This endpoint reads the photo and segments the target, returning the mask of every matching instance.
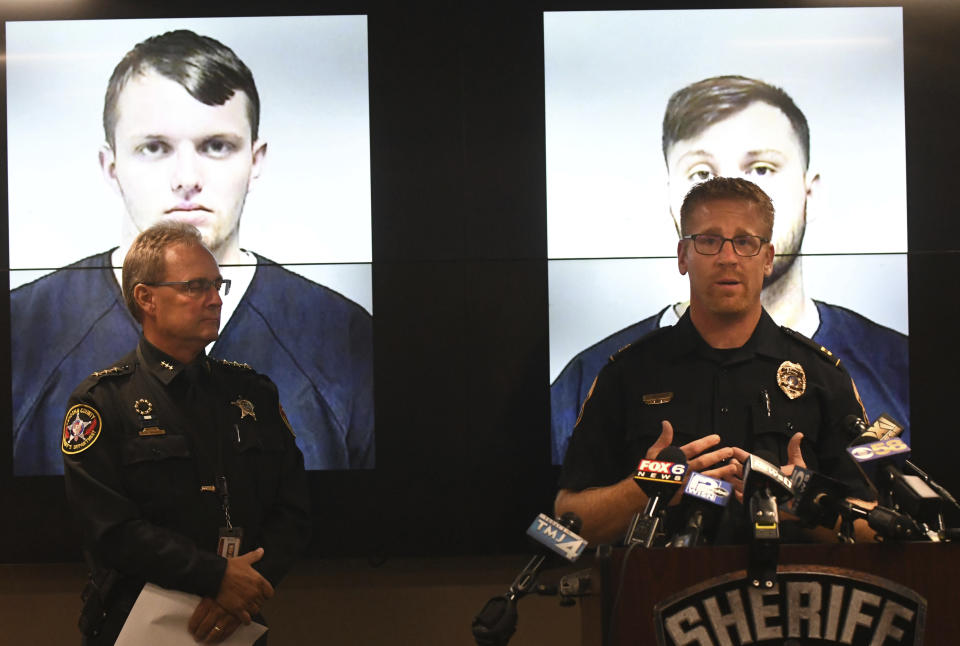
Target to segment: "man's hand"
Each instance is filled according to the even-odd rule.
[[[233,633],[239,625],[239,621],[211,598],[205,596],[196,608],[188,623],[188,630],[197,642],[210,643],[219,643]]]
[[[251,565],[260,560],[264,552],[262,547],[241,556],[227,559],[227,566],[216,599],[217,603],[244,624],[250,624],[252,616],[258,613],[262,604],[274,594],[273,586],[258,572]]]
[[[801,443],[803,439],[803,433],[798,432],[793,435],[789,441],[787,450],[788,458],[787,464],[781,467],[781,471],[786,475],[791,476],[795,467],[806,468],[806,464],[803,458],[801,448]]]
[[[713,451],[709,450],[721,442],[721,436],[713,434],[693,441],[680,447],[688,461],[688,468],[715,478],[727,480],[742,475],[742,463],[750,455],[745,451],[736,447],[724,447]],[[673,429],[669,421],[663,420],[661,433],[657,440],[646,453],[647,459],[655,459],[659,452],[671,444],[673,439]],[[735,461],[713,469],[709,468],[726,460]],[[736,465],[737,459],[741,464]]]

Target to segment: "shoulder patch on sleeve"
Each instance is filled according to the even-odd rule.
[[[94,444],[102,431],[102,420],[98,411],[92,406],[85,404],[78,404],[73,406],[67,411],[63,425],[61,450],[65,455],[74,455],[82,452]]]
[[[839,358],[834,355],[831,351],[802,334],[786,326],[781,326],[781,329],[787,336],[801,344],[814,350],[821,358],[839,368],[841,363]]]

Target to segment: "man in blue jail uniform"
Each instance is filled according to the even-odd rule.
[[[61,473],[57,434],[62,407],[76,383],[111,360],[115,360],[137,341],[140,328],[124,306],[117,271],[134,236],[159,220],[176,220],[194,224],[221,266],[228,266],[234,289],[224,301],[220,335],[209,349],[210,356],[242,361],[275,377],[309,469],[371,468],[375,462],[372,369],[372,318],[364,308],[338,293],[295,274],[261,256],[239,247],[239,226],[246,195],[262,170],[268,146],[258,133],[260,102],[252,73],[230,48],[211,38],[180,30],[153,37],[135,46],[116,67],[106,90],[103,119],[106,142],[99,157],[105,179],[123,201],[126,213],[120,245],[77,262],[11,292],[14,470],[19,476]]]

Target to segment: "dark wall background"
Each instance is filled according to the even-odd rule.
[[[0,0],[0,16],[3,20],[337,13],[367,13],[369,20],[372,182],[378,468],[372,472],[311,472],[317,526],[314,553],[326,556],[438,555],[526,551],[523,531],[537,512],[550,510],[557,474],[549,459],[545,163],[544,159],[542,10],[765,6],[824,6],[828,3],[620,2],[616,3],[428,2],[387,3],[339,2],[208,3],[107,1],[22,3]],[[960,349],[954,339],[960,308],[960,244],[955,152],[960,146],[956,114],[960,92],[960,5],[944,0],[915,0],[904,7],[909,229],[911,393],[915,461],[951,490],[960,493],[960,476],[951,457],[954,401],[960,391]],[[59,478],[11,478],[9,352],[0,361],[0,488],[0,506],[5,521],[0,536],[0,561],[60,561],[80,558]],[[8,289],[0,289],[0,348],[9,336]],[[0,226],[0,261],[8,268],[7,228]],[[6,172],[0,178],[0,206],[6,219]]]

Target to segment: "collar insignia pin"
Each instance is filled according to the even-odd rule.
[[[784,361],[778,368],[777,373],[777,382],[779,387],[791,400],[799,397],[804,394],[806,387],[806,379],[803,367],[799,364],[788,361]]]
[[[160,365],[168,370],[173,371],[175,367],[168,362],[164,360],[162,360],[161,362],[160,360]]]
[[[230,403],[239,408],[241,413],[241,420],[246,417],[249,416],[256,420],[253,403],[238,396],[237,400]]]

